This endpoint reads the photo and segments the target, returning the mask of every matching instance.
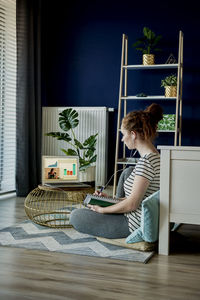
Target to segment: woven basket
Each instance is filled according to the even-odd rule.
[[[28,217],[34,222],[38,224],[50,227],[59,228],[68,227],[72,227],[69,223],[69,218],[70,214],[74,209],[83,207],[83,201],[88,193],[90,194],[94,192],[94,188],[81,188],[76,190],[68,188],[68,190],[58,189],[52,189],[47,187],[39,186],[29,193],[25,200],[24,205],[25,211]]]
[[[155,64],[154,59],[155,61],[155,55],[153,54],[143,54],[143,65],[154,65]]]
[[[176,97],[177,95],[177,87],[175,86],[165,86],[165,97]]]

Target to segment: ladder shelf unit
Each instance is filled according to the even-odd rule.
[[[126,164],[135,165],[138,159],[127,159],[125,155],[125,144],[123,144],[123,157],[119,159],[120,133],[120,127],[122,118],[127,114],[127,101],[143,101],[141,100],[158,101],[167,100],[174,101],[175,105],[175,130],[166,130],[168,131],[158,130],[158,132],[174,133],[174,146],[181,145],[182,118],[182,96],[183,74],[183,32],[179,31],[178,59],[178,63],[168,64],[142,65],[128,65],[128,37],[123,33],[122,40],[122,47],[121,62],[120,77],[119,96],[118,107],[117,128],[115,157],[114,172],[113,195],[114,197],[116,193],[117,179],[117,175],[118,167],[121,163],[125,167]],[[176,97],[166,97],[162,95],[151,95],[143,97],[132,95],[127,95],[127,86],[128,70],[155,70],[157,69],[161,70],[168,69],[173,69],[177,71],[177,93]],[[123,117],[122,114],[122,104],[123,106]]]

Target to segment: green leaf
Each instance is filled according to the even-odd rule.
[[[145,39],[147,38],[143,37],[139,39],[138,38],[136,42],[131,45],[134,47],[135,47],[141,44],[145,44],[143,43],[147,40]]]
[[[86,163],[80,165],[79,169],[80,171],[84,171],[86,168],[90,166],[90,162],[86,161],[88,162],[84,162]]]
[[[73,149],[70,148],[66,150],[65,149],[61,149],[61,151],[62,151],[68,156],[78,156],[77,152]]]
[[[143,51],[143,48],[139,47],[139,49],[137,46],[136,50]]]
[[[90,164],[94,163],[95,161],[96,163],[97,155],[94,155],[90,160]]]
[[[80,165],[79,169],[82,170],[89,166],[91,165],[89,164],[91,164],[89,160],[86,160],[80,157],[79,156],[79,161]]]
[[[149,37],[148,36],[149,29],[146,27],[143,28],[143,33],[145,37]]]
[[[84,159],[80,157],[79,160],[79,161],[81,165],[85,163],[85,159]]]
[[[159,52],[163,51],[162,50],[161,48],[154,48],[154,51]]]
[[[155,33],[150,30],[149,31],[147,35],[148,40],[151,41],[155,38]]]
[[[155,52],[156,51],[161,51],[157,49],[159,48],[154,49],[157,44],[160,40],[162,36],[160,35],[156,36],[156,34],[151,30],[147,27],[144,27],[143,30],[143,37],[138,39],[137,40],[132,46],[137,48],[135,49],[143,52],[143,54],[150,54]],[[138,47],[139,46],[141,47]]]
[[[134,47],[136,47],[144,42],[140,41],[142,40],[139,40],[137,41],[133,44],[131,45]]]
[[[82,142],[80,142],[76,139],[74,139],[74,142],[76,146],[80,149],[84,149],[83,145],[80,143]]]
[[[166,77],[164,78],[166,79],[161,80],[161,87],[170,86],[177,86],[177,78],[176,74],[172,74]]]
[[[84,146],[88,148],[89,147],[90,148],[95,146],[97,138],[96,140],[96,138],[98,134],[99,133],[96,134],[91,136],[87,139],[84,141],[83,146]]]
[[[44,134],[47,136],[50,136],[54,138],[57,138],[57,140],[63,140],[67,142],[71,141],[72,140],[68,133],[55,132],[52,132]]]
[[[159,35],[156,37],[155,38],[153,45],[155,45],[159,42],[162,37],[163,36]]]
[[[85,157],[90,158],[92,157],[96,149],[95,148],[92,148],[88,149],[85,153]]]
[[[65,131],[69,131],[69,130],[78,126],[79,122],[78,118],[77,120],[78,114],[75,110],[74,110],[71,108],[67,109],[58,114],[60,115],[59,120],[59,124],[61,129]]]
[[[78,169],[83,170],[84,170],[88,167],[93,163],[96,162],[97,156],[98,155],[95,155],[88,160],[82,159],[84,158],[79,158],[80,168]]]

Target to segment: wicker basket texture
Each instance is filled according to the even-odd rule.
[[[30,220],[40,225],[57,228],[70,227],[72,226],[69,223],[69,218],[70,214],[74,209],[83,207],[83,201],[88,193],[90,194],[94,192],[94,188],[83,188],[75,190],[69,189],[70,190],[56,189],[52,189],[44,187],[38,187],[31,191],[28,195],[25,200],[24,205],[25,211]]]
[[[143,65],[154,65],[155,63],[155,55],[153,54],[143,54]]]

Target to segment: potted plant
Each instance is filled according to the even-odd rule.
[[[97,155],[95,154],[97,138],[98,133],[87,138],[84,142],[80,142],[76,137],[74,132],[74,128],[78,127],[79,122],[78,117],[78,112],[71,108],[63,110],[60,114],[59,121],[60,128],[65,132],[50,132],[45,134],[46,136],[50,136],[58,140],[62,140],[67,142],[72,148],[65,149],[61,148],[62,151],[68,156],[78,156],[79,158],[80,181],[95,181],[95,168],[94,164],[96,161]],[[71,131],[71,136],[69,135],[68,131]]]
[[[166,79],[161,80],[161,87],[164,87],[165,89],[165,97],[176,97],[177,95],[177,78],[176,74],[172,74],[166,77],[164,78]]]
[[[161,51],[161,49],[156,47],[158,43],[162,37],[161,35],[156,36],[156,34],[148,28],[144,26],[143,30],[143,34],[144,36],[138,39],[132,46],[136,48],[136,50],[142,51],[143,55],[143,65],[153,65],[154,63],[155,57],[154,53],[160,51]]]

